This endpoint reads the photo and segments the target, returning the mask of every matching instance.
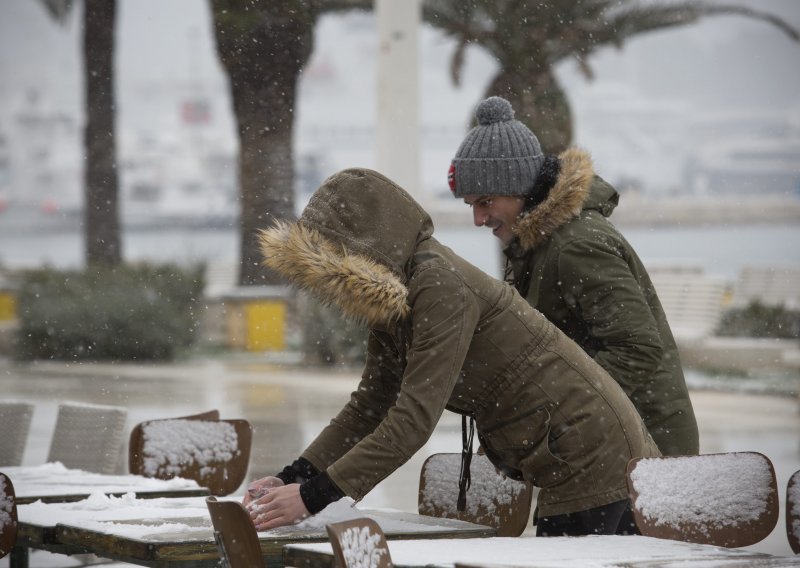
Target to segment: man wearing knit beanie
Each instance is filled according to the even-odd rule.
[[[697,454],[699,450],[698,430],[675,342],[650,277],[632,247],[608,220],[620,197],[613,187],[595,174],[589,154],[574,147],[557,156],[544,154],[534,133],[515,118],[511,104],[501,97],[491,97],[481,102],[476,111],[477,125],[466,135],[451,163],[448,179],[453,195],[471,206],[475,226],[488,226],[503,244],[507,263],[506,277],[529,302],[576,342],[618,382],[635,405],[663,455]]]

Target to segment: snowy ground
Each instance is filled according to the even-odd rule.
[[[4,399],[28,400],[37,403],[23,464],[34,465],[46,461],[58,404],[66,400],[119,405],[128,408],[128,426],[150,418],[179,416],[218,407],[223,418],[246,418],[254,425],[255,435],[249,478],[253,478],[274,472],[291,460],[345,402],[358,377],[358,372],[297,370],[256,360],[198,362],[175,365],[68,365],[49,363],[20,368],[7,361],[0,361]],[[775,530],[767,539],[749,548],[755,551],[781,555],[791,554],[785,532],[784,509],[786,484],[791,474],[800,468],[800,401],[796,395],[759,394],[696,389],[691,392],[700,427],[702,453],[748,450],[765,453],[775,466],[781,497],[781,517]],[[373,491],[359,506],[416,511],[419,473],[424,458],[435,452],[458,452],[460,447],[460,419],[447,414],[426,447]],[[35,554],[31,559],[31,566],[65,566],[63,560]],[[121,473],[125,471],[126,461],[121,454],[119,468]],[[0,567],[7,566],[7,560],[2,560]]]

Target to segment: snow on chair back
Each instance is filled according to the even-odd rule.
[[[131,433],[129,445],[129,469],[131,473],[161,479],[180,477],[194,480],[202,486],[208,488],[212,495],[222,496],[232,493],[243,483],[249,463],[252,439],[252,429],[248,421],[240,419],[224,420],[210,420],[198,415],[190,417],[145,421],[136,426]]]
[[[262,551],[255,527],[247,511],[239,501],[218,501],[214,496],[206,497],[206,502],[214,529],[214,536],[225,565],[231,568],[252,568],[264,566]]]
[[[326,525],[326,529],[329,536],[335,559],[336,568],[389,568],[393,566],[385,536],[381,528],[374,520],[367,518],[360,518]]]
[[[128,450],[128,464],[130,473],[138,475],[144,475],[144,461],[142,455],[143,444],[142,429],[144,425],[154,421],[150,420],[136,425],[132,430],[129,437]],[[172,418],[161,420],[195,420],[218,421],[220,416],[219,410],[214,409],[200,413],[191,415]]]
[[[18,528],[17,523],[17,513],[15,495],[13,485],[8,477],[4,474],[0,472],[0,558],[2,558],[10,552],[16,541]]]
[[[418,503],[418,512],[423,515],[461,520],[497,528],[497,536],[519,536],[525,529],[529,519],[533,489],[530,483],[511,479],[500,473],[484,454],[473,454],[470,470],[471,480],[466,496],[466,507],[464,511],[457,511],[458,486],[461,463],[461,454],[453,453],[438,453],[430,456],[424,463],[421,470]]]
[[[21,464],[33,413],[34,405],[30,403],[14,401],[0,401],[0,466],[17,466]]]
[[[763,540],[776,526],[778,518],[778,498],[776,477],[771,461],[762,454],[754,452],[735,452],[692,456],[678,456],[633,459],[627,465],[627,482],[635,519],[640,532],[646,536],[728,547],[748,546]]]
[[[59,407],[55,428],[48,455],[48,462],[59,462],[69,468],[105,474],[112,474],[116,473],[124,441],[127,410],[121,407],[79,403],[62,403]]]
[[[787,535],[791,549],[796,554],[800,554],[800,470],[797,470],[790,478],[787,485],[786,504],[786,521]]]
[[[147,424],[155,421],[151,420],[136,425],[132,430],[129,437],[128,450],[128,456],[129,472],[138,475],[147,475],[144,470],[144,460],[142,453],[144,442],[142,428]],[[193,420],[218,421],[220,417],[219,410],[213,409],[202,413],[160,420]]]

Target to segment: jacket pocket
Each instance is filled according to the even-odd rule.
[[[550,405],[545,405],[527,411],[480,429],[480,438],[489,455],[501,463],[497,464],[500,470],[521,471],[525,479],[529,480],[535,485],[543,488],[558,484],[571,474],[571,469],[568,463],[555,455],[549,446],[551,427]]]

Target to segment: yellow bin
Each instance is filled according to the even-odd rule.
[[[16,319],[16,300],[15,296],[12,292],[5,290],[0,290],[0,321],[7,321]]]
[[[285,303],[281,301],[268,300],[262,301],[255,300],[245,303],[244,308],[246,327],[246,351],[281,351],[285,349],[285,332],[286,310]]]
[[[284,351],[286,346],[286,306],[288,295],[288,288],[273,286],[251,286],[238,288],[235,293],[224,296],[225,311],[227,315],[227,342],[230,347],[254,352],[271,351]]]

